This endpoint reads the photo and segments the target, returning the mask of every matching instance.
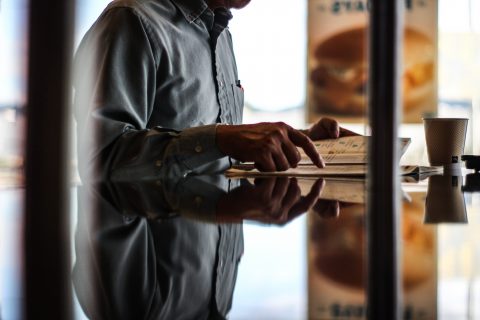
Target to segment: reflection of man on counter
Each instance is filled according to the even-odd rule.
[[[211,175],[162,180],[147,180],[132,182],[105,182],[96,186],[85,185],[79,188],[80,205],[76,238],[76,260],[73,272],[74,289],[85,314],[91,319],[224,319],[231,308],[238,266],[243,254],[243,234],[242,221],[246,219],[263,223],[284,225],[312,207],[317,200],[323,186],[323,179],[303,181],[308,185],[303,196],[300,192],[300,181],[294,178],[260,178],[253,184],[245,180],[229,180],[223,175]]]
[[[261,123],[242,126],[243,88],[238,78],[230,34],[227,27],[232,16],[229,9],[245,7],[251,0],[182,0],[148,1],[118,0],[111,3],[94,24],[83,40],[78,50],[75,70],[76,108],[82,172],[94,163],[100,165],[103,173],[113,179],[157,175],[180,175],[225,169],[229,164],[229,159],[254,162],[256,167],[263,171],[285,170],[296,166],[300,159],[297,147],[301,147],[317,166],[323,166],[323,162],[310,139],[334,138],[347,133],[334,119],[323,119],[305,131],[296,130],[283,123]]]
[[[137,183],[121,182],[117,184],[106,183],[97,187],[86,185],[79,188],[79,199],[87,208],[79,206],[78,229],[76,235],[76,260],[73,272],[73,281],[76,294],[84,312],[89,319],[224,319],[231,306],[238,264],[243,253],[243,233],[241,224],[224,224],[206,223],[178,215],[178,210],[169,204],[176,201],[173,196],[189,200],[188,191],[186,195],[181,190],[189,188],[182,183],[172,183],[172,188],[153,182],[142,181]],[[204,183],[202,185],[212,198],[222,192]],[[92,212],[87,204],[93,204],[97,212]]]

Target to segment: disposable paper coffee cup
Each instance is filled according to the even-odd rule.
[[[460,163],[464,148],[467,129],[468,119],[464,118],[423,118],[428,157],[430,165],[435,166],[451,166],[455,167],[455,163]]]

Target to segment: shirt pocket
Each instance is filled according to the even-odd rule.
[[[244,91],[242,87],[236,84],[232,84],[231,87],[232,87],[232,91],[234,104],[234,124],[241,124],[243,119],[244,96]]]

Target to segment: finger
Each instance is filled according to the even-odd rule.
[[[309,211],[316,202],[320,194],[323,189],[325,184],[324,180],[320,178],[313,185],[311,189],[308,194],[299,201],[295,206],[291,208],[291,214],[297,215],[305,212]]]
[[[306,197],[308,198],[317,199],[320,195],[326,183],[324,179],[320,178],[318,178],[313,185],[309,193]]]
[[[294,178],[289,179],[288,189],[282,202],[280,215],[278,216],[282,218],[283,222],[287,222],[291,220],[291,214],[290,216],[291,209],[294,205],[300,201],[301,197],[301,191],[298,185],[297,179]]]
[[[268,211],[267,208],[269,208],[273,201],[272,199],[277,178],[273,177],[263,177],[255,180],[255,192],[257,193],[251,195],[251,200],[245,199],[246,202],[254,202],[256,205],[256,209],[260,209],[262,215]]]
[[[263,178],[258,178],[254,180],[255,187],[257,192],[260,194],[262,201],[269,201],[272,197],[273,191],[275,187],[277,178],[273,177],[261,177]]]
[[[281,196],[274,199],[275,206],[271,208],[270,212],[270,216],[275,217],[277,223],[282,222],[288,218],[288,213],[290,209],[300,196],[300,190],[297,185],[295,178],[284,178],[278,181],[283,183],[279,186],[277,196]]]
[[[286,157],[283,151],[279,151],[272,154],[272,157],[274,161],[276,169],[276,171],[284,171],[290,168],[290,166],[289,162]]]
[[[291,128],[289,131],[289,137],[293,144],[302,148],[305,152],[305,153],[312,161],[317,167],[323,168],[325,165],[323,160],[320,155],[317,151],[313,143],[308,136],[295,129]]]
[[[282,200],[287,192],[289,184],[289,179],[286,177],[278,177],[280,178],[276,178],[275,183],[273,187],[272,194],[272,199],[275,201],[282,201]]]
[[[286,140],[282,145],[282,149],[286,158],[290,165],[290,167],[294,168],[297,167],[298,163],[300,162],[301,158],[300,154],[297,148],[290,140]]]
[[[295,203],[299,201],[301,194],[301,192],[296,178],[291,178],[288,180],[288,184],[287,186],[288,188],[282,202],[282,207],[283,207],[289,210]]]
[[[339,216],[340,211],[339,206],[339,202],[334,200],[329,200],[319,199],[313,207],[313,210],[323,218],[335,218]]]
[[[320,121],[319,122],[315,124],[309,129],[307,131],[305,134],[309,137],[314,141],[318,140],[325,139],[328,135],[325,129],[322,125]]]
[[[272,172],[276,171],[276,166],[270,154],[266,155],[264,155],[255,161],[254,165],[259,171],[268,172]]]
[[[288,187],[288,178],[284,177],[271,177],[264,182],[267,184],[264,190],[262,199],[261,210],[261,215],[267,217],[274,216],[274,217],[278,216],[279,209],[281,206],[281,200]]]
[[[352,136],[356,136],[361,135],[357,133],[349,130],[342,127],[340,127],[340,133],[339,137]]]
[[[329,118],[322,118],[320,121],[321,126],[323,127],[329,138],[338,138],[340,134],[340,129],[339,124],[335,119]]]

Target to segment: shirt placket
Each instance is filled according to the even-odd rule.
[[[211,40],[212,57],[214,58],[213,65],[217,91],[217,98],[219,105],[219,113],[217,118],[217,122],[233,124],[231,113],[231,107],[229,107],[228,91],[228,87],[222,67],[222,63],[225,53],[220,50],[217,42],[222,40],[222,34],[228,25],[228,22],[231,17],[231,13],[227,10],[223,8],[215,9],[215,14],[213,23],[210,34]]]
[[[218,99],[220,107],[220,111],[219,118],[220,122],[223,123],[233,124],[231,114],[231,108],[229,108],[229,103],[227,89],[228,91],[228,86],[226,82],[223,74],[218,62],[219,57],[217,52],[215,53],[217,62],[216,65],[216,73],[217,75],[216,79],[218,86]]]
[[[224,272],[227,254],[226,249],[227,251],[225,240],[227,238],[227,234],[228,230],[225,226],[219,225],[220,236],[219,241],[217,255],[216,278],[215,293],[215,297],[217,306],[221,306],[221,302],[225,297],[223,296],[224,292],[223,293],[224,285]]]

